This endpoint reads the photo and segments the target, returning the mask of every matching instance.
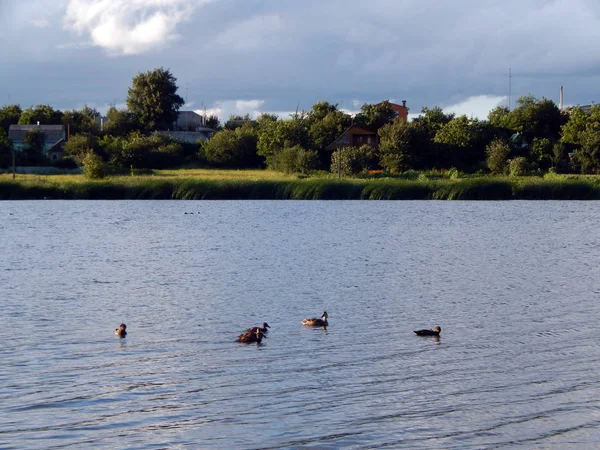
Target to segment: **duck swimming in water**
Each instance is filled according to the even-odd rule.
[[[125,336],[127,335],[126,328],[126,324],[122,323],[121,323],[119,327],[120,328],[115,329],[115,335],[117,335],[121,338],[127,337]]]
[[[245,343],[261,343],[262,339],[264,336],[262,332],[261,332],[259,328],[257,328],[255,332],[247,332],[240,335],[236,340],[236,342]]]
[[[326,311],[324,311],[322,315],[321,319],[314,318],[306,319],[302,320],[302,324],[307,326],[322,327],[327,327],[328,325],[328,315]]]
[[[419,336],[439,336],[439,335],[441,331],[441,327],[437,326],[432,330],[426,329],[414,331],[415,334]]]
[[[264,321],[261,327],[252,327],[246,330],[246,333],[256,333],[257,329],[258,330],[264,335],[265,338],[268,332],[268,328],[270,328],[270,326],[265,322]]]

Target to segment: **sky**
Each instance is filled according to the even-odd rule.
[[[122,108],[134,75],[161,67],[172,71],[186,104],[182,109],[217,114],[224,120],[232,114],[276,113],[283,117],[296,110],[309,110],[316,101],[325,100],[353,113],[364,103],[406,100],[413,117],[425,107],[441,106],[447,112],[483,118],[497,105],[514,105],[517,97],[528,94],[554,100],[558,105],[560,86],[564,86],[564,105],[589,104],[600,100],[600,1],[594,0],[26,0],[0,0],[0,105],[19,104],[24,108],[43,103],[62,110],[92,106],[103,112],[112,104]]]

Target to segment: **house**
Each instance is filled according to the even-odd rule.
[[[374,148],[378,148],[379,142],[378,136],[376,132],[353,125],[348,128],[335,140],[327,147],[327,151],[334,151],[343,147],[359,147],[366,144]]]
[[[401,105],[389,102],[392,108],[392,109],[398,116],[400,118],[405,121],[409,120],[408,119],[408,113],[409,109],[406,105],[406,100],[402,100],[402,104]]]
[[[205,141],[209,139],[215,131],[214,129],[206,127],[196,127],[194,131],[157,131],[161,134],[170,136],[176,140],[185,143],[196,143],[199,141]]]
[[[173,126],[173,130],[178,131],[198,131],[199,128],[205,127],[205,117],[193,111],[179,111],[177,120]]]
[[[44,146],[42,151],[53,161],[60,159],[63,155],[62,150],[62,146],[66,140],[66,130],[64,125],[10,125],[9,129],[8,138],[12,141],[15,151],[21,151],[26,147],[25,138],[27,134],[34,130],[40,130],[44,136]]]

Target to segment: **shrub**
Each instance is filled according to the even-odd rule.
[[[101,157],[92,150],[88,150],[85,154],[82,159],[82,163],[83,169],[85,176],[91,179],[101,179],[105,177],[104,162]]]
[[[504,173],[507,167],[508,158],[510,151],[509,145],[505,141],[498,139],[494,139],[486,148],[486,163],[491,172],[495,174],[500,174]]]
[[[307,150],[298,145],[291,147],[287,147],[277,154],[272,157],[271,161],[270,168],[274,170],[283,172],[287,174],[294,173],[307,174],[315,167],[318,156],[316,152]]]
[[[342,148],[332,153],[330,171],[336,175],[340,170],[342,175],[349,176],[364,173],[376,167],[376,154],[375,149],[368,145],[363,145],[359,147],[348,147]]]
[[[509,164],[509,172],[511,176],[523,176],[527,175],[529,171],[527,159],[524,157],[516,157],[511,160]]]

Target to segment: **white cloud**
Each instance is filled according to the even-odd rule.
[[[230,50],[247,51],[260,49],[265,45],[278,41],[271,39],[280,31],[284,29],[284,21],[278,14],[271,14],[269,15],[260,15],[234,24],[221,33],[217,35],[216,40],[217,44]]]
[[[81,35],[89,35],[92,44],[106,49],[112,54],[122,54],[126,55],[142,53],[154,48],[163,46],[166,42],[177,38],[176,27],[182,22],[188,19],[197,7],[212,0],[69,0],[64,23],[65,28],[75,31]]]
[[[229,100],[225,101],[216,101],[212,107],[204,109],[196,109],[195,112],[202,115],[206,114],[208,116],[217,115],[223,124],[231,115],[244,116],[248,114],[251,118],[255,119],[264,113],[273,114],[277,115],[281,119],[287,119],[296,111],[283,111],[267,110],[263,108],[265,101],[263,100]]]
[[[30,20],[31,25],[35,27],[36,28],[47,28],[50,24],[47,18],[40,18],[38,19],[34,19]]]
[[[475,118],[482,119],[486,119],[490,111],[496,107],[502,105],[507,105],[507,96],[483,95],[479,95],[477,96],[472,96],[460,102],[443,108],[444,113],[453,113],[457,116],[464,115]]]

